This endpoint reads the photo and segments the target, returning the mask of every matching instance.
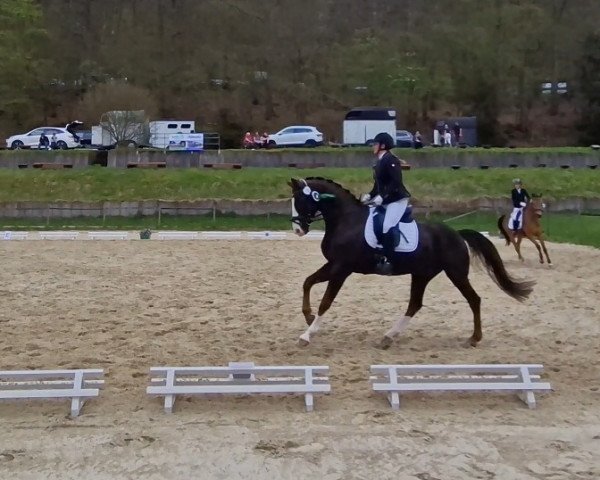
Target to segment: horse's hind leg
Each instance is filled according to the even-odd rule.
[[[384,336],[380,343],[379,347],[383,349],[389,348],[393,344],[393,339],[405,329],[412,318],[421,308],[424,294],[426,287],[433,277],[429,276],[418,276],[413,274],[411,280],[411,293],[408,307],[403,317],[396,321],[394,323],[392,327]]]
[[[473,313],[474,325],[474,331],[469,340],[471,346],[475,347],[482,338],[482,333],[480,307],[481,302],[480,298],[471,285],[467,273],[462,274],[458,274],[446,271],[447,275],[452,282],[460,291],[464,297],[468,302]]]
[[[310,343],[310,336],[319,330],[322,317],[330,307],[350,273],[332,272],[327,288],[319,306],[318,314],[314,320],[303,334],[300,336],[299,341],[300,345],[305,346]]]
[[[516,252],[517,250],[518,257],[521,262],[524,262],[524,258],[521,254],[521,243],[523,238],[523,234],[520,232],[516,232],[515,235],[514,239],[515,243],[514,244]]]

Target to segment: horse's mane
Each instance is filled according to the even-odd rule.
[[[360,201],[351,191],[344,187],[340,184],[330,179],[325,178],[321,177],[306,177],[306,181],[312,180],[321,181],[334,186],[338,189],[342,190],[344,192],[353,200],[357,203],[357,204],[362,205]]]

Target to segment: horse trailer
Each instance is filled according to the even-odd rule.
[[[346,114],[343,124],[343,143],[347,145],[369,145],[378,133],[388,133],[392,138],[396,138],[396,112],[393,108],[375,107],[360,107],[353,109]]]

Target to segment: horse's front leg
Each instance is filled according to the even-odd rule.
[[[533,243],[536,248],[538,252],[539,258],[540,263],[542,264],[544,263],[544,259],[542,255],[542,251],[540,246],[533,236],[531,235],[526,235],[529,240]]]
[[[544,253],[546,257],[547,262],[549,266],[552,266],[552,263],[549,257],[549,255],[545,245],[545,240],[544,242],[543,234],[540,234],[538,238],[540,242]]]
[[[314,322],[315,317],[312,313],[310,298],[310,291],[314,285],[329,280],[330,276],[331,264],[327,263],[320,268],[313,274],[306,278],[303,285],[303,294],[302,311],[305,317],[306,322],[309,326]]]
[[[299,338],[299,344],[302,346],[307,346],[310,342],[310,337],[319,330],[323,315],[330,307],[345,281],[351,272],[341,271],[330,272],[330,279],[324,295],[320,303],[317,316],[316,316],[307,329]]]

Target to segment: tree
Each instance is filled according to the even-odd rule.
[[[579,126],[581,134],[580,141],[584,144],[596,144],[600,143],[600,31],[589,35],[585,40],[583,47],[583,53],[580,61],[579,84],[579,94],[581,99],[582,109],[582,117]]]
[[[85,123],[90,124],[100,123],[110,136],[111,142],[122,143],[133,141],[140,143],[148,143],[147,120],[156,116],[158,109],[156,102],[151,94],[147,89],[122,82],[114,82],[106,84],[100,84],[88,91],[83,97],[79,105],[79,110]]]
[[[45,37],[41,13],[32,0],[1,0],[0,6],[0,117],[13,126],[22,126],[37,111],[33,101],[33,93],[40,83],[47,82],[48,78],[43,78],[44,66],[40,53]]]

